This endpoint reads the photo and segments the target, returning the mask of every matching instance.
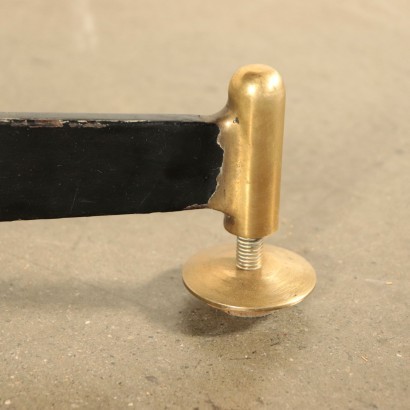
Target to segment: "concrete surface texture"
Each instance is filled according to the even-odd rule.
[[[189,295],[181,283],[181,265],[192,254],[206,246],[235,240],[223,230],[221,214],[205,210],[178,213],[9,223],[0,224],[0,408],[13,409],[131,408],[148,409],[402,409],[409,408],[409,336],[410,162],[410,55],[408,51],[410,7],[405,0],[321,1],[263,1],[223,0],[216,2],[193,0],[166,1],[98,0],[3,0],[0,4],[0,111],[214,113],[224,105],[229,77],[242,64],[263,63],[275,66],[283,75],[288,89],[280,231],[267,241],[294,250],[307,258],[317,268],[318,282],[315,292],[302,304],[257,320],[228,317],[202,304]]]

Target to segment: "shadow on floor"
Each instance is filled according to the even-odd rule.
[[[146,283],[112,280],[89,280],[71,276],[66,277],[52,276],[49,280],[32,278],[28,279],[26,275],[14,280],[0,280],[0,306],[30,309],[65,310],[69,308],[78,310],[85,309],[114,309],[137,315],[142,313],[148,320],[171,332],[196,336],[217,336],[243,332],[256,326],[268,322],[274,328],[283,328],[290,329],[294,332],[305,326],[301,310],[297,308],[287,309],[262,318],[241,318],[230,316],[209,306],[190,295],[183,285],[179,269],[172,269],[156,275]]]

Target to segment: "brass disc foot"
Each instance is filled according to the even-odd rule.
[[[188,290],[194,295],[211,306],[221,310],[231,315],[245,317],[255,317],[267,315],[273,310],[297,304],[305,298],[313,289],[316,283],[316,275],[312,266],[302,257],[288,250],[270,245],[264,244],[262,269],[253,270],[243,270],[236,267],[236,251],[234,245],[223,245],[204,250],[188,260],[183,269],[183,281]]]

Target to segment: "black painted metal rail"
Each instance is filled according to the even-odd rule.
[[[177,116],[89,115],[79,118],[64,114],[36,114],[2,113],[0,117],[0,221],[57,218],[175,211],[205,206],[216,188],[216,179],[222,163],[223,153],[217,142],[219,126],[198,116]]]

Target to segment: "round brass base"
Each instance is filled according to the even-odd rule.
[[[267,315],[273,310],[297,304],[305,298],[313,289],[316,283],[316,275],[312,266],[302,257],[288,250],[270,245],[265,244],[264,249],[262,269],[251,271],[240,270],[236,266],[236,250],[234,245],[223,245],[204,250],[188,260],[183,269],[183,280],[186,287],[191,293],[211,306],[234,316],[255,317]]]

